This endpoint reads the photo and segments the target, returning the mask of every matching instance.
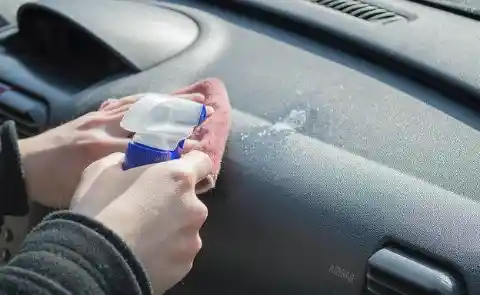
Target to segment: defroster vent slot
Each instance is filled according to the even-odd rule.
[[[356,0],[307,0],[307,1],[332,9],[349,15],[366,21],[377,23],[386,24],[397,21],[402,20],[406,20],[406,17],[394,11],[371,4],[362,1]]]

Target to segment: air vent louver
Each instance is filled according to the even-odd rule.
[[[405,19],[405,17],[397,13],[390,10],[357,0],[307,0],[307,1],[320,5],[324,6],[366,21],[378,23],[385,24],[400,20]]]
[[[23,138],[35,135],[41,132],[46,123],[47,109],[45,105],[41,102],[33,99],[15,91],[5,91],[0,96],[0,124],[8,120],[15,120],[17,132],[20,138]]]
[[[6,20],[1,14],[0,17],[0,28],[1,28],[8,25],[9,24]]]
[[[375,253],[368,261],[367,268],[367,276],[366,287],[369,295],[430,295],[434,294],[451,295],[456,295],[465,294],[463,281],[458,279],[457,276],[444,269],[432,264],[432,261],[421,259],[418,253],[415,258],[401,251],[401,250],[389,248],[384,248]]]

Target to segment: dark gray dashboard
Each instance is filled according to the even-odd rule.
[[[389,247],[450,274],[467,294],[480,294],[480,189],[480,124],[479,113],[480,65],[477,56],[480,51],[480,26],[475,20],[406,1],[371,0],[367,2],[397,10],[409,20],[385,25],[374,24],[303,1],[232,1],[227,5],[205,1],[159,1],[154,4],[177,11],[193,19],[200,30],[197,39],[183,51],[153,67],[130,71],[82,90],[70,93],[73,116],[87,112],[107,98],[148,91],[168,92],[198,79],[210,76],[219,77],[226,83],[234,109],[233,128],[217,190],[204,198],[211,211],[203,232],[204,247],[191,274],[171,294],[362,294],[368,285],[368,260],[380,249]],[[301,122],[295,132],[278,127],[290,116]],[[51,126],[61,122],[49,121]]]
[[[204,74],[219,76],[226,81],[235,108],[234,127],[222,181],[213,198],[209,199],[211,214],[204,233],[205,249],[187,286],[226,294],[359,294],[364,287],[367,260],[377,250],[390,243],[420,253],[461,274],[467,282],[469,294],[476,294],[478,280],[479,214],[478,198],[479,160],[478,112],[455,98],[442,96],[439,89],[427,88],[392,71],[294,34],[271,27],[243,16],[235,16],[217,9],[197,6],[219,18],[223,28],[228,30],[228,43],[217,60],[208,67]],[[271,132],[270,125],[286,117],[293,109],[306,111],[307,119],[301,133],[287,136]],[[426,18],[450,20],[457,26],[478,24],[471,20],[405,3],[402,8],[417,12],[419,22],[429,22]],[[459,56],[455,51],[455,42],[442,34],[445,52],[452,46],[450,60],[438,58],[438,62],[459,63],[470,55]],[[427,60],[435,55],[435,45],[425,42],[423,54],[411,58]],[[464,76],[475,77],[480,71],[473,60]],[[340,268],[349,275],[339,275],[331,266]],[[478,43],[471,41],[469,50],[479,49]],[[357,20],[342,20],[358,26]],[[460,72],[466,69],[460,67],[452,70]],[[428,30],[436,31],[430,22]],[[343,278],[355,276],[352,282]]]

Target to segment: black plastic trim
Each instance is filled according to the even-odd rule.
[[[376,295],[382,295],[386,294],[393,295],[428,295],[432,294],[447,295],[459,295],[464,294],[464,288],[461,283],[448,272],[436,266],[414,258],[396,249],[390,248],[386,248],[378,251],[368,260],[367,279],[367,290]]]

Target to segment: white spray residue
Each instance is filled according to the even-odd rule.
[[[307,112],[304,110],[300,110],[296,109],[291,111],[285,118],[281,118],[273,125],[265,129],[263,129],[253,134],[254,134],[260,137],[272,135],[272,133],[275,133],[283,131],[288,131],[293,132],[297,131],[304,126],[307,120]],[[240,133],[240,139],[243,140],[247,139],[252,133]]]
[[[291,130],[293,131],[302,128],[305,124],[307,120],[307,114],[305,110],[292,110],[289,114],[285,119],[282,119],[274,124],[270,129],[270,130],[274,131]]]

